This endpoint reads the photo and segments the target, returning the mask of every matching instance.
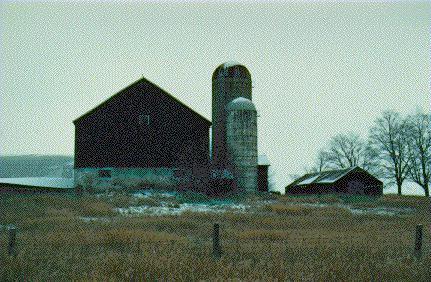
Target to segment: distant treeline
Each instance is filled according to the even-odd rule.
[[[45,155],[18,155],[16,156],[0,156],[0,178],[32,177],[72,177],[73,163],[73,156]]]

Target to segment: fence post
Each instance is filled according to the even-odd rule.
[[[8,252],[9,256],[16,255],[16,227],[9,227],[9,239]]]
[[[414,255],[416,258],[420,258],[422,254],[422,248],[423,230],[423,225],[421,224],[417,225],[416,227],[415,244]]]
[[[213,257],[217,259],[221,257],[220,239],[219,234],[219,224],[217,223],[214,224],[213,233]]]

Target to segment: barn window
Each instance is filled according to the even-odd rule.
[[[98,173],[100,178],[111,178],[111,171],[109,170],[103,169],[105,170],[99,170],[99,172]]]
[[[140,116],[139,114],[138,121],[139,125],[149,125],[150,123],[150,116],[147,114],[141,114]]]

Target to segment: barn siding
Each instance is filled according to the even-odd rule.
[[[175,177],[175,169],[171,168],[122,168],[104,167],[102,168],[76,168],[74,175],[74,185],[85,187],[90,186],[97,190],[108,188],[122,188],[126,187],[133,188],[141,188],[157,186],[171,187],[179,184],[180,183],[179,179]],[[100,171],[109,171],[110,177],[105,177],[101,176]]]
[[[382,192],[383,187],[381,182],[368,174],[359,171],[350,173],[335,183],[335,191],[339,193],[353,194],[372,195],[383,195],[383,190]]]
[[[210,123],[199,116],[154,85],[143,80],[120,92],[102,107],[97,108],[88,115],[75,121],[75,168],[126,167],[186,167],[203,165],[209,162],[209,129]],[[139,115],[149,115],[149,124],[139,124]]]

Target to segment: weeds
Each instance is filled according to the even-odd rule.
[[[311,208],[302,206],[288,206],[281,204],[272,204],[270,205],[266,205],[263,207],[263,211],[265,211],[275,213],[279,215],[294,216],[303,216],[307,215],[311,212]]]
[[[17,244],[18,254],[15,258],[6,255],[7,232],[0,231],[0,281],[202,281],[225,280],[252,281],[429,281],[431,257],[429,232],[424,228],[423,258],[418,261],[412,257],[415,225],[420,223],[430,227],[431,219],[423,213],[429,206],[429,201],[417,198],[385,196],[372,202],[365,199],[356,201],[351,205],[382,205],[415,208],[415,212],[403,216],[353,215],[346,209],[334,206],[322,207],[303,207],[299,203],[320,203],[324,200],[334,203],[350,201],[336,197],[294,197],[273,195],[272,203],[254,209],[252,213],[198,213],[189,211],[177,216],[150,216],[122,217],[112,212],[114,207],[138,204],[159,204],[163,200],[172,205],[179,204],[189,199],[196,201],[212,201],[206,197],[192,192],[176,199],[159,197],[138,199],[126,194],[110,198],[90,196],[72,197],[61,195],[13,196],[1,197],[0,224],[14,223],[18,228]],[[212,227],[215,222],[220,223],[220,239],[223,253],[220,260],[214,261],[211,255],[212,245]],[[85,223],[80,220],[80,216],[108,216],[110,221]],[[252,206],[263,199],[257,197],[247,203]]]

